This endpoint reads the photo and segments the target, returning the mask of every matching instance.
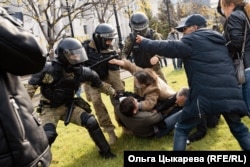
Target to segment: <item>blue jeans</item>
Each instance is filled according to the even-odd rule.
[[[155,134],[155,137],[160,138],[158,137],[163,137],[164,135],[168,135],[175,127],[175,125],[178,120],[181,113],[181,110],[165,118],[164,121],[166,128],[162,129],[160,129],[158,133]]]
[[[248,71],[245,71],[245,75],[246,81],[242,86],[242,91],[244,100],[247,106],[249,115],[250,115],[250,70],[246,70]]]
[[[224,116],[224,117],[230,129],[230,130],[233,135],[237,140],[241,147],[244,151],[250,151],[250,133],[248,129],[241,121],[240,115],[232,113],[227,113],[222,115]],[[186,141],[191,130],[199,124],[203,119],[195,118],[180,122],[178,122],[175,127],[174,140],[174,145],[173,150],[176,151],[185,151],[186,147]]]
[[[177,58],[177,69],[182,69],[182,58]]]

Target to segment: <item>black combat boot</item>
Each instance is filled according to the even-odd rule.
[[[86,112],[81,115],[82,125],[85,126],[89,133],[91,138],[92,138],[96,145],[99,148],[99,152],[102,157],[107,159],[111,158],[115,158],[116,156],[112,153],[109,145],[99,125],[97,121],[93,115]]]

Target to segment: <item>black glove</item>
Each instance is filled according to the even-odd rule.
[[[117,100],[119,100],[120,97],[127,97],[124,95],[124,91],[117,91],[115,94],[114,98]]]

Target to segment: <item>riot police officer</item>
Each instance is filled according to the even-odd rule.
[[[32,97],[39,86],[40,86],[41,97],[39,106],[39,110],[43,126],[47,136],[50,145],[54,142],[57,136],[56,127],[59,120],[66,120],[65,125],[71,122],[77,125],[85,127],[88,130],[89,134],[99,149],[100,155],[105,158],[112,158],[116,156],[111,152],[110,147],[105,138],[94,115],[90,114],[91,111],[89,106],[82,98],[74,98],[75,93],[78,89],[80,84],[86,82],[90,82],[93,87],[109,95],[114,95],[115,91],[108,85],[102,83],[97,73],[89,68],[82,66],[82,63],[88,60],[86,53],[80,41],[73,38],[65,38],[60,41],[56,50],[57,57],[51,62],[47,62],[42,70],[38,73],[32,75],[28,82],[27,88],[29,95]]]
[[[137,12],[132,15],[130,19],[130,23],[129,24],[132,30],[132,31],[126,39],[124,48],[122,52],[122,57],[124,58],[128,58],[132,55],[133,60],[136,65],[142,68],[151,68],[166,82],[165,76],[161,70],[160,61],[162,59],[161,57],[157,55],[139,51],[139,45],[135,42],[135,38],[137,34],[138,34],[144,37],[154,40],[161,40],[161,35],[151,28],[149,28],[149,20],[147,16],[143,13],[141,12]]]
[[[93,68],[98,74],[103,82],[110,84],[117,92],[124,92],[124,85],[121,79],[119,66],[107,63],[109,61],[102,61],[112,56],[117,55],[116,51],[114,49],[112,44],[114,39],[117,37],[117,33],[115,29],[112,25],[106,23],[102,23],[97,26],[88,45],[86,48],[89,60],[84,63],[88,66],[92,66],[97,63],[100,63]],[[88,84],[84,84],[85,92],[88,98],[87,99],[91,101],[93,105],[99,122],[104,131],[108,133],[109,139],[109,144],[114,144],[117,139],[114,129],[116,129],[111,120],[107,109],[105,105],[102,100],[100,92],[96,91],[92,86]],[[113,97],[110,97],[112,103],[115,111],[119,108],[119,101]]]

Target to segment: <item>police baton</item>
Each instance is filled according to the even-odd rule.
[[[71,117],[74,109],[74,99],[73,99],[67,109],[67,114],[64,121],[64,125],[67,126],[70,122]]]
[[[111,56],[104,59],[100,61],[99,61],[96,63],[90,66],[91,70],[92,69],[97,66],[104,62],[106,62],[112,59],[117,58],[119,57],[117,53],[116,55],[111,55]]]

